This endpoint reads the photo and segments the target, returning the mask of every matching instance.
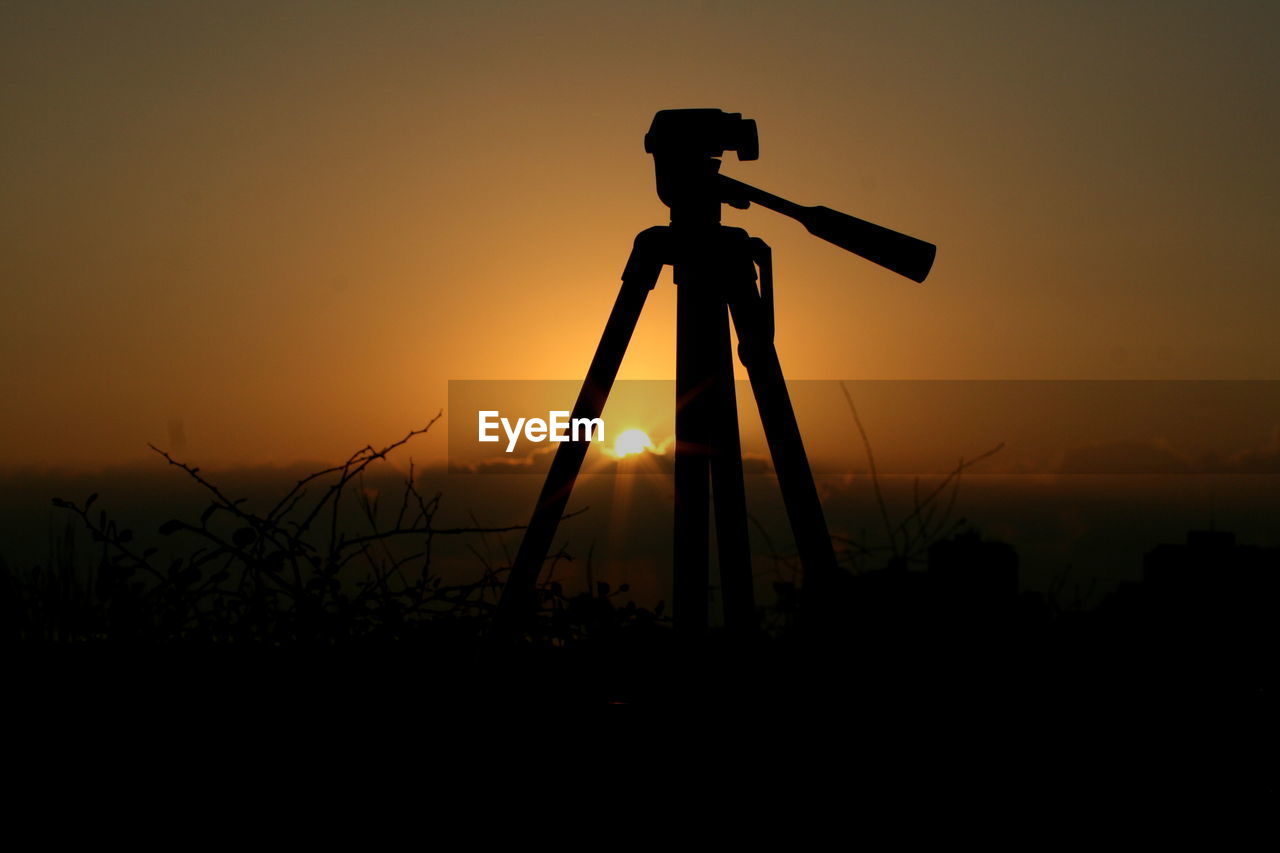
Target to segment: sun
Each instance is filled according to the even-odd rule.
[[[616,456],[621,457],[641,453],[647,450],[653,450],[654,446],[648,435],[641,429],[630,429],[619,434],[615,441],[614,452]]]

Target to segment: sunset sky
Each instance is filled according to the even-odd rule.
[[[725,173],[805,204],[824,204],[937,243],[938,261],[928,282],[918,286],[811,237],[798,225],[761,208],[724,216],[773,244],[777,281],[777,345],[791,379],[1280,379],[1280,157],[1280,4],[1265,2],[482,2],[237,2],[73,3],[44,0],[0,5],[0,359],[0,467],[93,467],[137,461],[152,441],[208,466],[327,459],[398,437],[446,407],[448,379],[569,379],[582,376],[612,301],[635,232],[666,220],[641,139],[657,109],[717,106],[758,120],[761,160],[725,163]],[[674,374],[674,292],[667,272],[649,302],[621,376],[665,380]]]

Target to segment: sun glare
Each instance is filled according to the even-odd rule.
[[[614,451],[618,457],[625,457],[629,455],[638,454],[648,450],[653,450],[654,446],[647,434],[641,429],[630,429],[619,434],[615,442]]]

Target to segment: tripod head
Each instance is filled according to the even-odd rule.
[[[645,138],[645,151],[654,156],[658,196],[671,209],[673,225],[717,225],[720,221],[720,200],[717,182],[721,158],[728,150],[736,151],[740,161],[758,159],[758,139],[755,121],[742,118],[741,113],[727,113],[717,109],[683,109],[658,111]]]
[[[744,209],[754,202],[801,222],[811,234],[920,283],[927,277],[937,252],[935,245],[822,206],[803,206],[719,174],[720,159],[728,151],[736,151],[739,160],[759,159],[758,135],[755,121],[715,109],[659,110],[645,138],[645,151],[654,156],[658,196],[671,209],[672,226],[719,224],[721,203]]]
[[[717,109],[682,109],[658,111],[645,138],[645,151],[656,156],[679,158],[719,157],[729,150],[737,152],[739,160],[757,160],[759,155],[757,127],[754,120],[744,119],[740,113],[727,113]]]

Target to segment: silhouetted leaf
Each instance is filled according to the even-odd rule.
[[[129,528],[124,530],[120,531],[117,537],[118,541],[122,543],[126,543],[132,541],[133,537],[133,533]]]
[[[98,493],[94,492],[87,499],[85,503],[85,510],[87,511],[98,498]]]
[[[183,528],[183,523],[178,520],[175,519],[164,522],[159,528],[158,532],[162,535],[169,535]]]
[[[257,533],[251,527],[241,527],[234,532],[232,537],[233,543],[236,547],[242,549],[246,548],[254,542],[257,538]]]

